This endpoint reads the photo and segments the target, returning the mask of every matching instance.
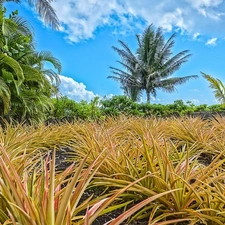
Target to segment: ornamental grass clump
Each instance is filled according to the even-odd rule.
[[[0,162],[0,224],[19,224],[24,225],[28,224],[37,225],[63,225],[76,224],[74,221],[81,225],[84,220],[84,216],[78,214],[89,206],[91,206],[101,199],[101,197],[91,201],[92,196],[82,202],[80,200],[89,183],[98,169],[102,162],[97,159],[87,168],[84,166],[85,162],[85,159],[80,162],[77,166],[72,165],[62,172],[57,174],[55,172],[55,151],[53,151],[52,158],[51,160],[48,155],[47,157],[40,166],[29,172],[25,169],[22,175],[18,174],[16,169],[8,156],[7,152],[1,145],[0,150],[1,151]]]
[[[99,169],[94,180],[93,185],[107,187],[109,191],[113,193],[119,188],[123,188],[140,179],[140,181],[136,183],[126,190],[120,197],[125,202],[129,202],[128,207],[134,207],[145,200],[153,196],[165,193],[171,190],[176,190],[159,197],[152,204],[147,203],[136,210],[129,211],[128,221],[144,219],[148,218],[148,224],[174,224],[184,220],[190,222],[190,224],[221,224],[225,223],[223,214],[224,202],[218,191],[224,188],[224,155],[225,151],[221,144],[224,143],[222,125],[213,121],[207,121],[199,118],[165,119],[150,119],[126,118],[122,117],[118,120],[109,119],[102,124],[92,123],[89,128],[82,127],[87,131],[82,132],[82,136],[75,135],[78,141],[74,141],[78,152],[81,157],[85,155],[88,149],[92,148],[91,159],[96,158],[103,149],[107,155],[106,159]],[[211,158],[203,157],[207,153]]]
[[[0,158],[0,224],[58,224],[66,224],[88,225],[93,223],[96,219],[119,210],[120,215],[108,219],[107,223],[112,225],[120,224],[124,221],[128,224],[140,220],[152,225],[157,224],[191,224],[195,225],[205,224],[210,225],[219,224],[225,224],[225,169],[225,141],[224,137],[225,120],[219,116],[209,120],[203,120],[199,118],[177,118],[159,119],[153,118],[147,119],[123,116],[118,118],[109,118],[100,122],[94,121],[90,122],[78,121],[57,125],[29,127],[21,125],[15,126],[7,125],[5,129],[0,130],[1,153]],[[55,158],[56,153],[60,155],[63,146],[69,146],[74,153],[66,160],[73,164],[61,172],[55,170],[63,161],[58,162]],[[83,200],[83,193],[89,194],[87,198]],[[48,152],[52,152],[51,158]]]

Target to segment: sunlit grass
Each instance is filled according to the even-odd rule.
[[[1,178],[1,196],[0,212],[2,224],[26,224],[30,217],[37,217],[34,224],[42,224],[43,218],[47,218],[44,212],[38,211],[41,204],[45,206],[55,216],[44,220],[53,222],[47,224],[74,224],[91,224],[98,216],[124,206],[124,213],[110,224],[119,224],[124,220],[130,221],[138,219],[147,219],[150,224],[178,224],[182,221],[186,221],[190,224],[225,224],[225,205],[225,166],[225,139],[225,120],[219,117],[211,120],[203,120],[199,118],[178,118],[159,119],[153,118],[145,119],[132,117],[128,118],[123,116],[118,118],[109,118],[100,122],[77,122],[46,126],[43,124],[32,126],[6,124],[5,128],[0,128],[0,140],[2,152],[1,157],[2,162],[0,174]],[[68,172],[55,172],[55,165],[41,167],[46,157],[50,152],[59,151],[62,146],[69,146],[73,152],[68,160],[76,165]],[[85,191],[96,188],[102,188],[102,195],[95,199],[89,199],[80,207],[76,199],[80,199]],[[78,168],[79,173],[74,184],[66,189],[65,184],[73,181],[68,179],[67,175],[75,175]],[[40,199],[31,197],[39,194],[44,194],[43,190],[47,191],[51,203],[43,202],[47,198],[41,197],[41,202],[37,204]],[[57,218],[57,213],[61,212],[64,208],[68,209],[61,222]],[[53,212],[53,206],[58,205],[59,212]],[[45,182],[45,189],[41,189],[40,183]],[[19,217],[19,212],[23,212],[24,218]],[[63,195],[67,196],[60,204],[59,199],[63,199]],[[22,200],[17,193],[22,193]],[[22,185],[14,186],[15,182]],[[32,174],[33,181],[29,175]],[[53,153],[53,162],[55,158]]]

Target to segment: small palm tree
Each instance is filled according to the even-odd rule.
[[[225,86],[222,82],[222,81],[216,78],[213,78],[213,77],[202,72],[201,72],[203,77],[209,82],[209,87],[213,90],[215,97],[219,103],[220,102],[221,104],[225,104]]]
[[[147,98],[147,102],[150,103],[150,97],[151,93],[156,98],[156,93],[158,89],[165,91],[170,93],[175,91],[175,86],[179,84],[183,84],[189,80],[199,76],[195,75],[181,77],[169,78],[173,73],[179,69],[181,65],[187,61],[191,55],[188,50],[181,51],[172,57],[172,48],[175,43],[174,39],[176,34],[173,34],[166,42],[164,39],[163,33],[161,28],[159,28],[155,31],[152,24],[144,31],[143,35],[138,35],[136,36],[138,44],[138,47],[135,54],[131,51],[129,47],[124,42],[120,41],[119,42],[123,48],[112,47],[118,53],[121,58],[119,62],[125,69],[125,71],[114,67],[110,67],[115,76],[110,76],[108,77],[120,82],[123,89],[127,89],[136,88],[139,92],[145,91]]]

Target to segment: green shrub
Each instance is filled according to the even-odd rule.
[[[73,100],[69,99],[65,96],[64,96],[60,98],[52,99],[52,101],[54,106],[54,110],[53,111],[49,113],[48,118],[66,119],[67,118],[88,120],[99,119],[103,118],[101,111],[99,107],[99,98],[97,97],[93,99],[89,104],[85,101],[77,102]]]
[[[222,112],[225,110],[225,106],[217,104],[209,106],[206,104],[196,105],[190,101],[185,102],[182,100],[175,100],[174,103],[165,105],[161,104],[157,104],[139,103],[134,102],[126,96],[114,96],[110,99],[105,98],[101,100],[97,97],[95,98],[89,103],[85,101],[77,102],[67,98],[69,97],[64,96],[64,97],[52,99],[52,102],[54,106],[54,110],[51,112],[49,112],[48,118],[65,119],[69,119],[96,120],[103,119],[109,116],[118,116],[120,115],[144,117],[155,116],[159,117],[178,116],[182,116],[187,115],[198,112],[205,113],[203,112],[210,113]]]

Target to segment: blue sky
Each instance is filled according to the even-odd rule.
[[[60,89],[62,94],[77,101],[84,100],[90,101],[94,96],[107,97],[123,94],[119,83],[107,78],[111,74],[109,66],[118,67],[116,60],[119,60],[117,53],[113,51],[112,46],[119,46],[118,41],[119,39],[128,44],[134,52],[138,46],[135,37],[136,34],[141,34],[146,27],[152,23],[157,27],[160,26],[164,29],[166,37],[169,37],[173,32],[177,32],[176,42],[174,49],[174,54],[180,51],[187,49],[193,54],[189,61],[185,64],[172,76],[183,76],[197,74],[199,78],[177,87],[177,91],[171,94],[159,91],[156,99],[151,99],[151,103],[159,103],[164,104],[171,103],[176,100],[181,99],[185,102],[189,100],[196,104],[213,104],[217,103],[214,97],[212,90],[208,88],[208,84],[206,80],[201,77],[200,71],[204,72],[220,79],[225,82],[225,0],[178,0],[113,0],[109,1],[103,0],[57,0],[51,4],[56,11],[61,25],[59,31],[55,31],[46,27],[32,9],[23,4],[9,3],[5,4],[9,10],[19,9],[19,15],[27,19],[34,29],[36,46],[39,51],[44,50],[49,50],[61,61],[63,68],[61,75],[61,84]],[[146,99],[143,93],[143,101]]]

